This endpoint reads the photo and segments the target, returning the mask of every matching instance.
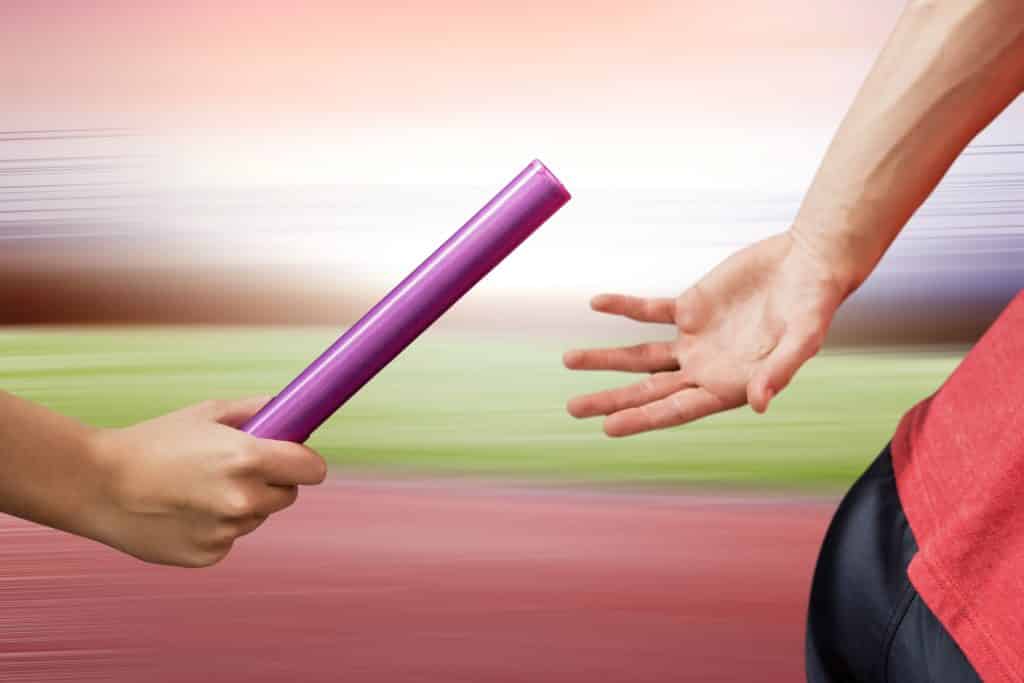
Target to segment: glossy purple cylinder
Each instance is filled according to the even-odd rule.
[[[417,268],[369,311],[282,391],[242,427],[243,431],[259,437],[302,442],[316,429],[489,272],[570,199],[570,194],[540,161],[535,160]]]

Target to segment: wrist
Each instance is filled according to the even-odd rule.
[[[81,423],[29,406],[35,414],[28,418],[43,416],[48,419],[39,426],[47,430],[49,436],[38,439],[31,451],[25,450],[26,458],[12,458],[4,478],[0,480],[0,502],[4,503],[2,511],[33,522],[79,535],[94,537],[104,497],[104,467],[94,445],[96,430]]]
[[[80,453],[80,479],[77,492],[70,510],[70,521],[65,530],[103,542],[107,542],[111,511],[114,507],[117,488],[118,470],[116,453],[111,436],[115,430],[94,428],[88,428],[81,434]]]
[[[821,268],[835,285],[843,301],[858,288],[869,275],[877,261],[865,247],[865,245],[837,231],[824,229],[813,223],[797,219],[790,228],[788,232],[795,246],[800,249]]]

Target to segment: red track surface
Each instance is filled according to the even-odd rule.
[[[0,516],[0,679],[4,681],[390,681],[799,681],[802,677],[802,631],[807,590],[817,549],[831,505],[697,497],[531,492],[458,484],[329,483],[304,493],[298,504],[237,545],[227,561],[208,571],[150,567],[98,545]]]

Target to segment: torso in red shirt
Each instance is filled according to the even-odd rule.
[[[949,631],[984,680],[1024,681],[1024,293],[1018,295],[935,395],[915,407],[903,418],[892,443],[892,456],[900,499],[919,546],[919,552],[909,567],[910,578],[923,599]]]

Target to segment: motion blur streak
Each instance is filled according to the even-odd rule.
[[[3,0],[0,11],[0,76],[0,387],[99,427],[125,426],[203,399],[275,392],[535,155],[544,159],[571,188],[576,199],[340,412],[310,443],[331,462],[332,479],[240,543],[223,565],[202,572],[149,567],[96,544],[0,516],[0,683],[79,681],[396,681],[796,681],[802,678],[801,631],[810,575],[831,505],[815,501],[846,487],[890,436],[900,414],[941,384],[965,350],[1024,281],[1024,97],[978,137],[894,245],[874,277],[842,308],[828,342],[834,348],[810,363],[764,417],[741,409],[677,430],[625,440],[606,440],[595,423],[567,418],[565,399],[618,381],[564,371],[558,357],[569,346],[604,346],[664,335],[593,315],[585,302],[599,290],[675,296],[734,249],[789,227],[838,122],[906,0],[640,0],[528,0],[512,5],[451,0],[418,3],[223,1],[144,2]],[[268,328],[301,322],[319,329]]]
[[[0,568],[0,679],[8,683],[63,681],[464,681],[795,681],[801,677],[802,627],[810,569],[831,505],[776,500],[567,492],[452,483],[329,483],[303,493],[301,504],[267,523],[272,530],[243,539],[225,564],[203,572],[144,566],[93,543],[0,517],[4,561]]]
[[[224,134],[87,130],[0,130],[0,308],[4,324],[77,323],[340,323],[352,321],[470,215],[506,177],[481,175],[478,184],[429,184],[429,174],[418,184],[352,184],[330,178],[226,184],[190,182],[204,164],[169,153],[182,140],[205,140],[207,149],[226,144]],[[753,190],[693,188],[573,188],[579,199],[479,286],[450,320],[538,331],[593,325],[581,319],[587,294],[607,288],[642,293],[675,294],[733,250],[786,228],[798,211],[800,192],[772,185]],[[976,142],[903,232],[872,278],[841,310],[829,340],[831,344],[962,343],[973,341],[1017,291],[1024,274],[1024,200],[1023,143]],[[309,136],[285,136],[265,149],[251,150],[250,166],[317,167],[302,160],[315,149],[331,158],[347,158],[354,151],[325,132]],[[505,315],[487,315],[497,301]],[[571,277],[562,272],[565,263],[573,263]]]

